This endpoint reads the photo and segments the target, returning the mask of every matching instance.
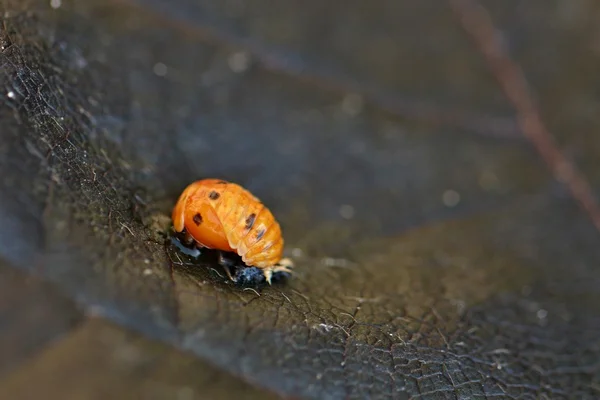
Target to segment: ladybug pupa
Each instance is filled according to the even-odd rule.
[[[239,185],[219,179],[204,179],[192,183],[183,190],[172,212],[173,228],[178,233],[185,232],[186,239],[194,242],[199,246],[220,251],[220,260],[229,278],[235,281],[230,272],[228,263],[221,252],[232,252],[237,254],[248,267],[255,267],[261,270],[266,280],[270,285],[273,274],[280,272],[291,273],[292,261],[286,258],[282,258],[284,243],[280,226],[268,208],[258,199],[248,191]]]

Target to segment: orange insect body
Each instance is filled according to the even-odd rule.
[[[261,268],[269,284],[273,272],[283,271],[290,272],[291,261],[282,259],[284,243],[280,226],[270,211],[254,196],[247,190],[236,184],[217,179],[204,179],[192,183],[181,194],[173,210],[172,218],[175,231],[180,233],[184,230],[201,246],[217,250],[237,253],[246,265]]]

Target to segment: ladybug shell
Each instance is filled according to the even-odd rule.
[[[205,179],[191,183],[181,194],[173,210],[172,218],[175,231],[180,232],[184,230],[201,246],[218,250],[237,253],[246,265],[262,268],[270,267],[276,264],[281,260],[284,243],[280,226],[270,211],[254,196],[247,190],[236,184],[217,179]]]

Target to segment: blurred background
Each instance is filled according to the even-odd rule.
[[[282,398],[336,399],[597,398],[600,394],[600,216],[595,198],[600,179],[599,115],[600,7],[594,0],[448,1],[147,0],[0,0],[0,399],[191,399]],[[210,176],[240,183],[263,201],[282,223],[287,255],[296,261],[296,275],[285,284],[253,289],[241,289],[227,282],[212,258],[183,255],[160,235],[168,228],[171,209],[185,185]]]

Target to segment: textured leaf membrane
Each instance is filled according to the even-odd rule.
[[[0,313],[3,328],[0,334],[0,350],[2,354],[0,365],[0,398],[50,398],[73,399],[100,397],[111,398],[206,398],[241,397],[251,399],[263,399],[280,398],[276,394],[247,383],[189,353],[177,351],[167,344],[149,340],[141,335],[100,318],[86,317],[78,307],[52,284],[6,265],[0,265],[2,307]]]
[[[274,71],[235,48],[207,37],[202,27],[219,27],[237,37],[253,34],[266,44],[278,37],[261,32],[255,16],[245,13],[247,31],[222,23],[219,10],[198,8],[211,18],[195,20],[186,1],[173,3],[170,15],[150,1],[134,7],[121,2],[91,2],[81,5],[3,1],[0,156],[0,257],[14,266],[50,279],[84,306],[125,325],[189,351],[258,386],[280,393],[308,398],[594,398],[600,384],[599,262],[598,234],[571,200],[553,195],[551,178],[531,151],[517,142],[502,142],[399,118],[320,85]],[[215,175],[247,186],[280,216],[290,254],[295,256],[298,274],[287,284],[254,290],[231,286],[208,254],[194,259],[163,243],[158,231],[181,189],[192,180]],[[395,90],[430,94],[441,99],[452,92],[451,78],[481,88],[479,106],[502,110],[486,77],[470,73],[479,63],[445,10],[427,18],[432,6],[417,9],[407,4],[393,10],[398,15],[411,14],[436,26],[411,67],[385,55],[385,41],[377,54],[378,65],[398,66]],[[288,49],[317,64],[321,56],[304,15],[289,24]],[[388,80],[358,54],[345,60],[350,75]],[[465,70],[448,68],[449,80],[433,79],[440,57],[471,64]],[[416,45],[393,29],[395,47],[408,51]],[[461,195],[458,206],[450,208],[442,195],[450,188]],[[435,40],[441,34],[455,52],[436,53]],[[354,20],[367,35],[375,22]],[[323,13],[310,1],[308,15]],[[379,42],[375,36],[355,48]],[[465,104],[477,104],[477,99],[465,98]]]

